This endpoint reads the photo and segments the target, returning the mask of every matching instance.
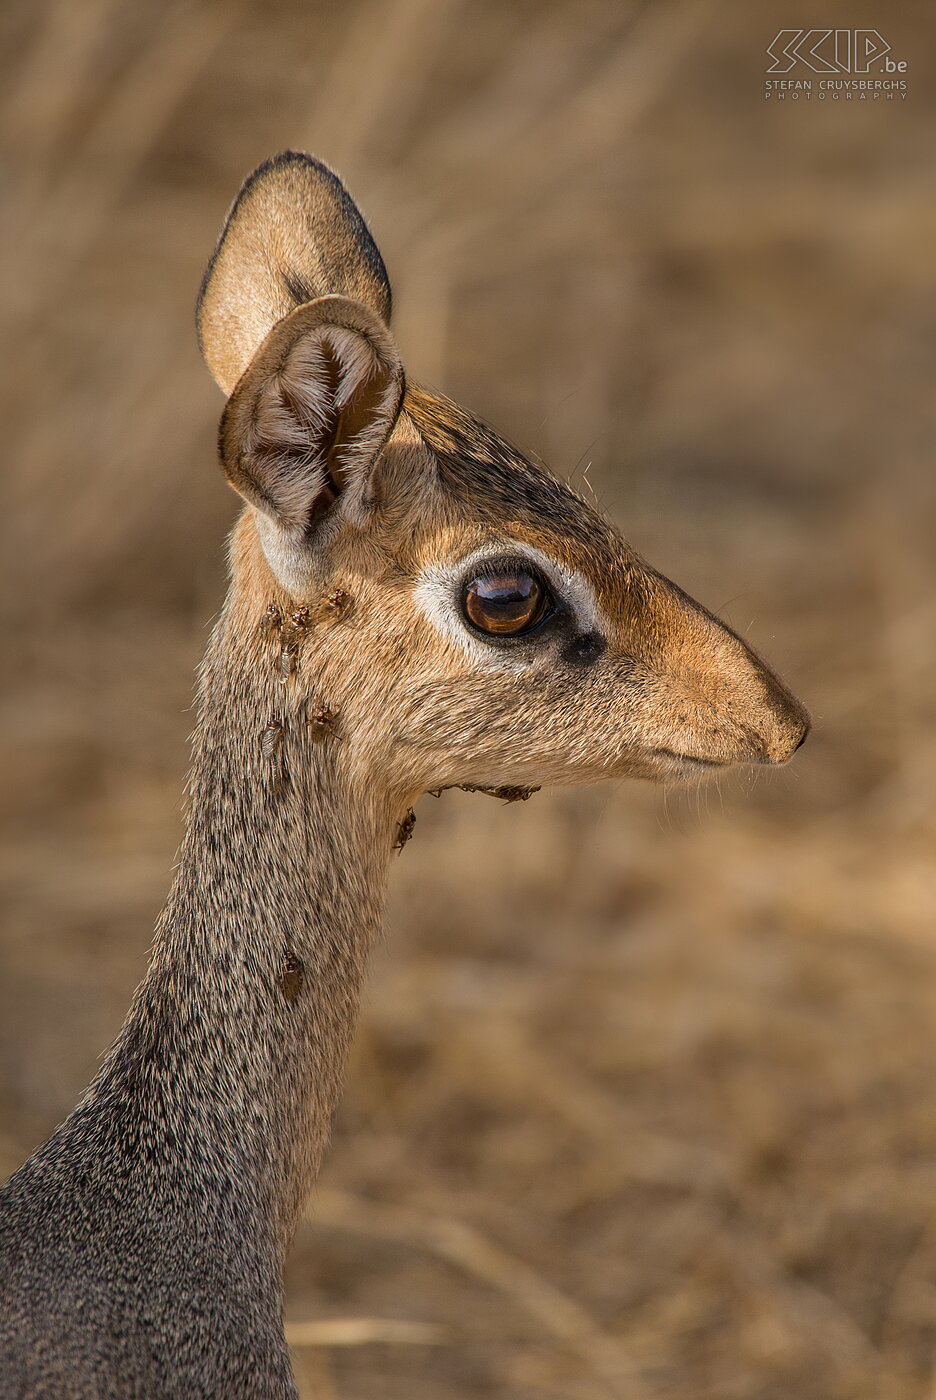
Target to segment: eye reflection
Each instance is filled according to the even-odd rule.
[[[465,613],[474,626],[493,635],[516,636],[531,630],[545,617],[551,602],[548,592],[538,578],[526,570],[518,568],[499,568],[475,577],[467,584],[464,594]]]

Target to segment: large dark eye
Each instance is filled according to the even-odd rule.
[[[531,630],[544,618],[551,605],[551,599],[545,587],[534,575],[520,568],[503,568],[476,576],[466,586],[464,594],[464,608],[468,618],[480,630],[497,635],[516,636]]]

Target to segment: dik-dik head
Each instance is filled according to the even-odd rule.
[[[608,520],[462,409],[406,382],[389,326],[392,295],[380,255],[353,201],[333,173],[309,156],[288,152],[261,166],[240,190],[204,280],[197,310],[206,363],[229,399],[219,433],[224,470],[248,506],[235,539],[234,603],[244,627],[256,635],[264,615],[295,617],[304,637],[283,677],[297,708],[321,703],[341,714],[342,743],[369,779],[402,796],[445,785],[524,786],[635,776],[670,781],[745,762],[776,764],[786,761],[808,733],[804,708],[742,639],[638,557]]]

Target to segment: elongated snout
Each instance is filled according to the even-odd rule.
[[[649,571],[642,590],[641,606],[631,614],[630,645],[654,676],[653,697],[645,712],[652,756],[662,762],[664,772],[672,772],[675,764],[683,773],[747,763],[783,765],[803,743],[811,728],[807,710],[765,661],[737,634],[669,581]]]

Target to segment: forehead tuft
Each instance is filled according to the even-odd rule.
[[[437,461],[440,486],[472,521],[489,527],[496,533],[515,532],[527,543],[587,576],[599,598],[613,611],[620,603],[620,588],[638,560],[615,526],[590,504],[540,466],[531,461],[482,422],[451,401],[410,385],[403,406]]]

